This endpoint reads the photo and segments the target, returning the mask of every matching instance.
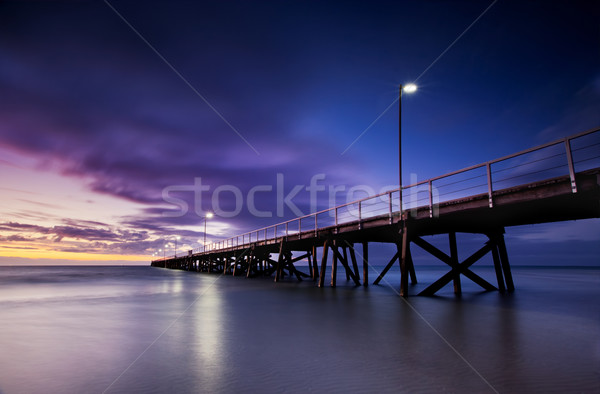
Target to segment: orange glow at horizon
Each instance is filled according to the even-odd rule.
[[[150,262],[153,258],[152,256],[138,255],[101,254],[68,252],[47,250],[32,250],[20,251],[3,249],[3,247],[0,247],[0,257],[8,257],[32,259],[55,259],[75,261],[132,261],[141,262],[145,261]]]

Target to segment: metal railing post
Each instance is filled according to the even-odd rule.
[[[433,190],[432,186],[432,182],[430,179],[428,183],[429,191],[429,217],[432,218],[433,218],[433,194],[432,190]]]
[[[336,228],[338,225],[338,207],[335,207],[334,212],[335,210],[335,223],[334,221]]]
[[[572,193],[577,193],[577,190],[575,174],[572,156],[572,152],[570,144],[570,140],[567,138],[565,138],[565,145],[568,164],[571,184]]]
[[[362,229],[362,201],[359,201],[358,204],[358,210],[359,230]]]
[[[400,217],[402,217],[403,211],[403,203],[402,188],[401,184],[398,190],[399,190],[399,207]]]
[[[393,220],[393,209],[392,196],[392,192],[390,192],[388,193],[389,213],[389,223],[392,224]]]
[[[316,213],[314,214],[315,220],[315,237],[318,236],[318,228],[317,215]]]
[[[489,162],[487,162],[486,165],[487,179],[488,193],[488,197],[489,207],[492,208],[493,206],[493,199],[492,195],[493,191],[492,183],[491,166]]]

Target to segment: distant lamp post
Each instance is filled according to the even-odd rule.
[[[206,233],[207,219],[209,219],[213,217],[215,215],[211,212],[208,212],[204,217],[204,227],[203,246],[203,252],[206,252]]]
[[[181,237],[180,236],[176,236],[175,241],[175,246],[174,257],[177,257],[177,241],[181,239]]]
[[[168,246],[168,244],[166,244],[164,245],[163,254],[164,268],[166,268],[166,250]]]
[[[404,86],[400,83],[399,90],[399,120],[398,124],[399,130],[399,193],[400,209],[400,213],[402,213],[402,184],[403,186],[402,177],[402,93],[404,92],[410,94],[416,92],[417,86],[413,83],[409,83]]]

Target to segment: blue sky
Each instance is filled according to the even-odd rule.
[[[203,233],[202,218],[192,211],[178,218],[162,214],[173,207],[162,198],[165,187],[191,185],[197,177],[212,190],[222,185],[236,186],[245,196],[255,185],[276,185],[278,173],[283,175],[287,192],[295,185],[307,185],[315,174],[324,174],[324,185],[367,186],[376,191],[397,185],[397,85],[417,80],[419,91],[403,97],[403,177],[421,180],[489,160],[600,125],[599,5],[588,1],[538,1],[250,2],[142,2],[115,1],[0,2],[0,179],[3,185],[0,233],[0,264],[43,259],[47,262],[142,261],[179,235],[181,247],[197,247]],[[598,220],[566,224],[565,233],[545,227],[513,230],[517,249],[528,242],[570,242],[564,234],[582,233],[582,255],[598,253],[597,238],[588,239],[589,228],[599,229]],[[211,219],[207,238],[216,240],[295,216],[288,208],[281,217],[257,218],[244,208],[236,217]],[[261,193],[255,204],[263,210],[274,209],[276,193]],[[302,213],[309,213],[308,193],[302,191],[295,200]],[[220,206],[234,209],[231,193],[221,193]],[[193,195],[185,192],[179,195],[192,207]],[[325,208],[330,203],[324,194],[317,207]],[[544,232],[548,235],[526,239],[526,234]],[[209,201],[203,201],[200,211],[210,210]]]

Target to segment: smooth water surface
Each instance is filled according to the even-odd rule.
[[[0,393],[59,393],[204,392],[208,393],[269,392],[358,392],[431,393],[600,392],[600,268],[513,268],[517,290],[512,294],[482,292],[463,277],[464,293],[460,298],[454,296],[450,285],[435,297],[400,298],[396,293],[399,283],[397,267],[384,279],[392,285],[354,287],[340,271],[337,288],[316,288],[313,282],[287,279],[276,285],[270,277],[253,279],[143,267],[0,267]],[[431,284],[443,271],[417,269],[420,282]],[[482,267],[473,270],[494,276],[492,268]],[[411,290],[421,290],[424,283]]]

